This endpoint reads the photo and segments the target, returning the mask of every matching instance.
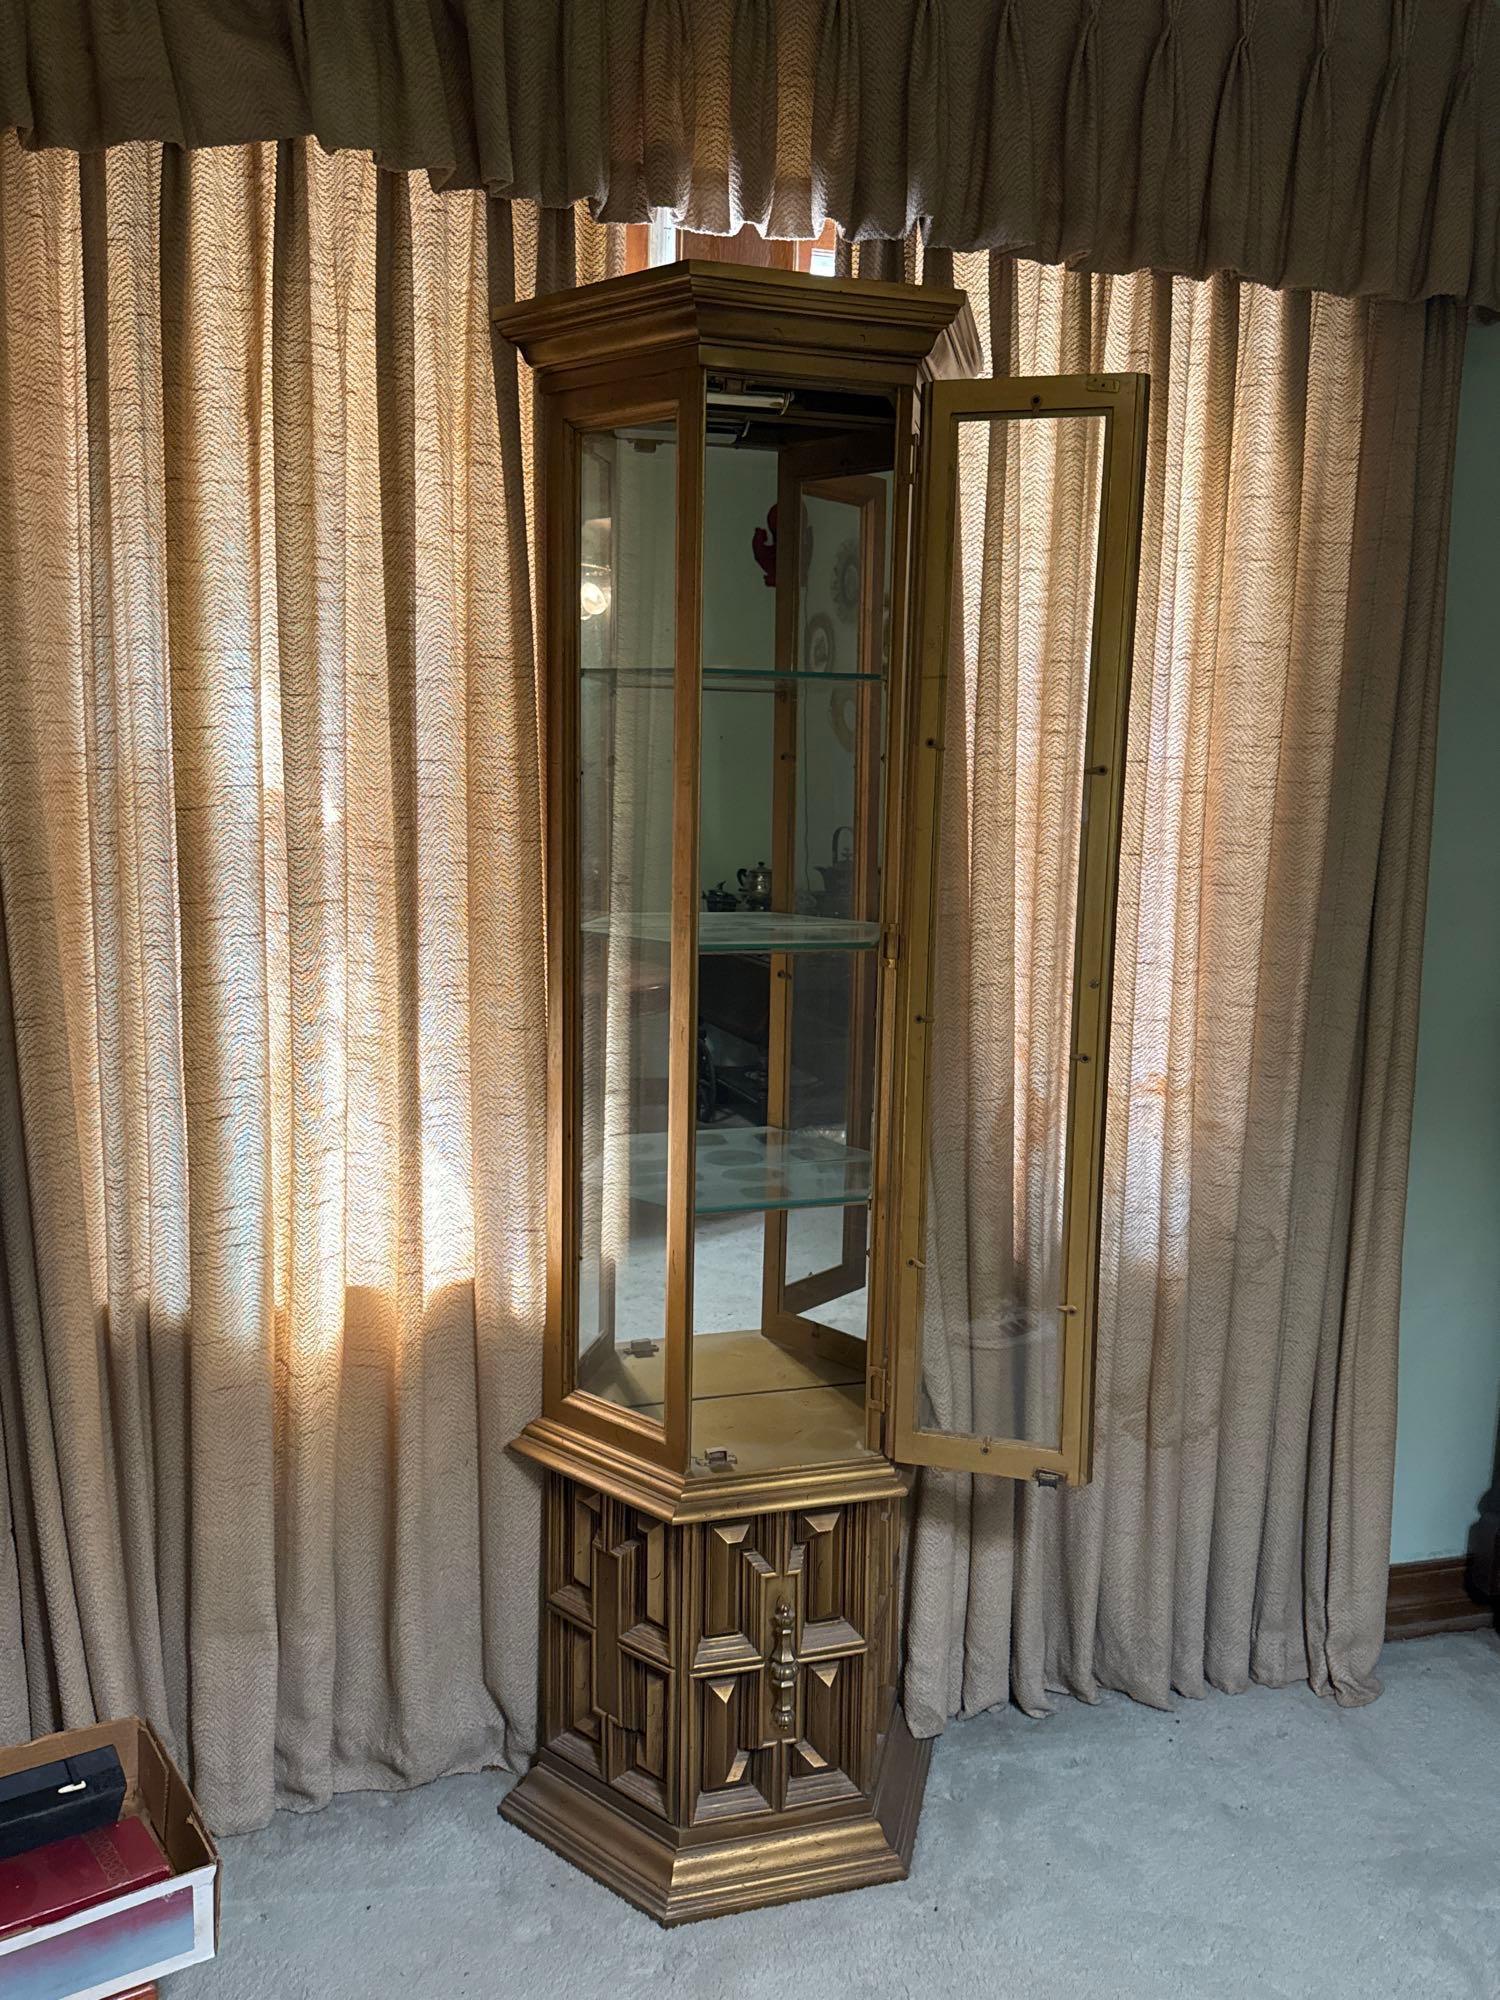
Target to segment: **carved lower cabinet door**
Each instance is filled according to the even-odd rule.
[[[556,1479],[549,1494],[549,1606],[545,1738],[573,1760],[659,1814],[670,1814],[674,1779],[671,1734],[674,1657],[668,1615],[667,1526],[622,1504]]]
[[[595,1808],[610,1799],[674,1851],[702,1856],[723,1841],[750,1864],[757,1842],[784,1845],[801,1828],[841,1824],[873,1827],[883,1750],[893,1712],[901,1501],[890,1499],[681,1524],[662,1523],[619,1501],[553,1475],[547,1497],[547,1582],[542,1765],[511,1796],[506,1813],[590,1866],[561,1836],[538,1825],[528,1799],[554,1775],[577,1774]],[[861,1880],[905,1871],[875,1827]],[[722,1891],[717,1909],[774,1899],[765,1892],[733,1899]],[[657,1915],[674,1916],[637,1895]]]
[[[864,1563],[871,1508],[855,1506],[809,1514],[787,1513],[716,1522],[692,1532],[701,1573],[701,1608],[694,1638],[690,1676],[699,1687],[693,1711],[701,1721],[691,1813],[693,1823],[782,1810],[788,1806],[859,1795],[867,1774],[858,1706],[880,1655],[866,1630]]]

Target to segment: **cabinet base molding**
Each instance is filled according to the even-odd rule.
[[[932,1746],[912,1739],[898,1711],[887,1734],[882,1772],[873,1803],[846,1817],[799,1826],[778,1826],[713,1842],[683,1845],[673,1829],[649,1826],[603,1793],[597,1783],[546,1752],[507,1796],[499,1809],[504,1817],[666,1927],[907,1878]]]

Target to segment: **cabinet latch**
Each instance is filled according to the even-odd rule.
[[[890,967],[898,963],[900,955],[900,934],[895,926],[888,926],[884,933],[882,943],[882,954],[884,962]]]
[[[1063,1476],[1058,1471],[1038,1469],[1033,1474],[1034,1483],[1039,1487],[1051,1490],[1059,1489],[1063,1483]]]
[[[699,1458],[695,1458],[694,1462],[712,1471],[727,1470],[736,1464],[736,1458],[727,1448],[717,1447],[710,1449]]]
[[[885,1412],[887,1405],[887,1374],[883,1366],[870,1370],[868,1391],[870,1403],[880,1412]]]

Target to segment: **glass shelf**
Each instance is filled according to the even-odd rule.
[[[858,684],[881,685],[884,675],[857,672],[755,669],[724,667],[704,667],[701,676],[704,692],[754,692],[790,683]],[[668,686],[674,681],[674,667],[610,667],[580,668],[580,679],[586,683],[612,683],[621,687],[659,688]]]
[[[698,912],[698,949],[707,954],[870,950],[879,943],[880,925],[860,920],[776,911],[735,910]],[[586,918],[581,928],[587,935],[620,937],[634,942],[670,947],[673,921],[666,913],[624,913],[619,916]]]
[[[695,1214],[701,1216],[820,1207],[845,1207],[869,1200],[872,1156],[821,1131],[725,1125],[698,1129]],[[666,1205],[667,1134],[638,1134],[630,1144],[631,1196],[659,1207]]]

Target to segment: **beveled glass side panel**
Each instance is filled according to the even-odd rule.
[[[1065,1321],[1069,1309],[1066,1232],[1075,985],[1095,591],[1100,549],[1104,414],[1051,417],[1030,412],[959,419],[929,1033],[925,1274],[916,1421],[921,1430],[1062,1449]]]
[[[676,430],[670,419],[579,435],[578,644],[578,981],[579,1265],[577,1385],[583,1390],[661,1421],[667,1273],[664,1181],[668,1118],[674,701]]]

